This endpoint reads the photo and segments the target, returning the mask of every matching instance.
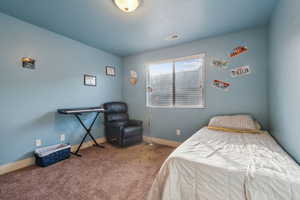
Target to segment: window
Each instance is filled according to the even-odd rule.
[[[152,107],[204,107],[204,86],[203,88],[204,80],[204,69],[205,64],[204,62],[205,54],[201,54],[199,55],[176,59],[158,63],[150,64],[148,68],[147,83],[147,106]]]

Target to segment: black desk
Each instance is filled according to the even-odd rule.
[[[88,108],[81,108],[63,109],[58,109],[57,112],[61,114],[66,114],[66,115],[70,114],[75,116],[78,120],[82,126],[86,131],[86,133],[83,138],[79,146],[75,152],[76,153],[72,153],[77,156],[82,156],[79,154],[78,153],[84,141],[88,135],[89,135],[97,147],[103,148],[105,147],[99,144],[98,144],[94,137],[92,136],[91,131],[92,128],[99,114],[105,112],[105,110],[101,107],[90,107]],[[90,126],[88,127],[85,125],[79,116],[84,113],[93,113],[91,112],[95,112],[97,113],[92,122]]]

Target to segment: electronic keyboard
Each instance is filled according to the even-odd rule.
[[[59,112],[57,113],[64,114],[79,114],[83,113],[96,112],[104,112],[105,110],[101,107],[90,107],[86,108],[80,108],[64,109],[60,109],[56,110]]]

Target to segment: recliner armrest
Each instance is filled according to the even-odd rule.
[[[124,127],[128,125],[128,122],[106,122],[105,125],[106,127],[110,127],[115,128]]]
[[[128,124],[126,125],[131,126],[142,126],[143,125],[143,121],[139,120],[129,120]]]

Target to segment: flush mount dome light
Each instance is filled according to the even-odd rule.
[[[140,4],[140,0],[113,0],[114,2],[122,11],[127,12],[132,12],[137,9]]]

